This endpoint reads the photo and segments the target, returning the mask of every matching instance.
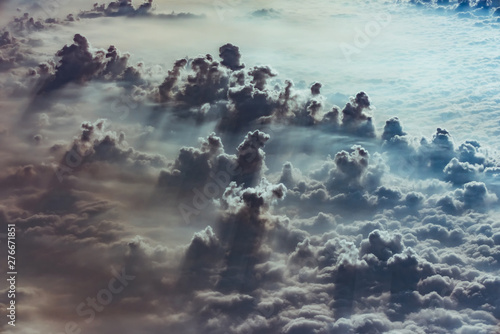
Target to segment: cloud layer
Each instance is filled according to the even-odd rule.
[[[131,1],[117,1],[79,12],[78,19],[40,21],[27,14],[6,25],[0,36],[0,107],[4,108],[0,130],[0,222],[16,225],[19,244],[18,262],[23,284],[18,285],[19,327],[23,333],[60,332],[74,326],[88,332],[262,333],[496,333],[500,322],[500,222],[498,213],[500,162],[497,152],[486,143],[471,139],[460,141],[441,124],[435,124],[434,131],[423,135],[406,129],[405,113],[375,122],[381,112],[374,105],[378,98],[363,88],[334,99],[324,85],[317,81],[296,84],[270,63],[254,64],[245,59],[246,50],[234,43],[222,42],[212,47],[215,52],[177,58],[166,71],[153,72],[153,64],[139,61],[110,43],[94,46],[85,35],[84,22],[127,19],[136,24],[145,18],[174,18],[193,24],[188,14],[155,14],[151,0],[135,7]],[[263,9],[246,13],[247,20],[280,20],[287,11]],[[50,57],[34,38],[49,31],[61,37]],[[470,3],[471,11],[492,10],[494,3]],[[6,289],[1,288],[0,311],[5,314],[8,303]],[[66,28],[82,26],[82,32],[68,35]],[[8,325],[2,325],[7,334],[16,332]],[[341,98],[343,107],[334,104]]]

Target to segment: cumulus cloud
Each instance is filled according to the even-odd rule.
[[[329,86],[316,81],[297,85],[281,77],[272,65],[242,63],[245,49],[229,43],[214,46],[220,59],[208,54],[177,59],[159,81],[146,75],[145,65],[132,66],[133,57],[112,45],[105,49],[94,48],[86,37],[76,33],[72,43],[58,50],[54,60],[29,64],[27,49],[29,38],[55,22],[30,20],[29,14],[16,22],[19,32],[4,30],[0,38],[3,65],[2,83],[12,77],[19,81],[18,94],[1,93],[2,120],[8,121],[0,130],[0,223],[16,225],[19,241],[19,270],[24,276],[18,296],[36,307],[20,306],[19,326],[57,332],[73,319],[91,332],[255,333],[493,333],[500,322],[498,264],[500,260],[500,222],[498,218],[498,155],[482,141],[457,139],[440,124],[425,138],[404,127],[404,112],[379,125],[372,114],[377,96],[360,91],[341,108],[332,104]],[[109,17],[168,17],[154,12],[151,0],[136,7],[129,0],[100,5],[79,14],[80,18]],[[140,102],[125,118],[118,118],[96,103],[118,99],[117,92],[140,96]],[[102,303],[111,279],[123,281],[124,289],[108,304]],[[94,310],[95,322],[74,311],[83,305],[89,315],[88,300],[101,303],[106,312]],[[38,112],[30,118],[11,116],[25,103]],[[257,10],[253,16],[276,17],[275,10]],[[473,12],[493,4],[468,3]],[[0,311],[5,312],[9,302],[2,292]],[[63,103],[87,106],[73,111]]]
[[[239,48],[232,44],[225,44],[219,48],[219,55],[222,61],[216,61],[210,54],[193,58],[180,59],[176,61],[161,85],[159,85],[155,95],[157,100],[167,107],[173,104],[184,111],[181,117],[194,117],[198,122],[218,120],[218,132],[240,133],[272,123],[306,126],[316,126],[326,131],[353,134],[364,137],[376,137],[372,117],[369,113],[371,103],[367,95],[363,92],[358,93],[342,110],[335,105],[326,113],[327,104],[321,93],[322,84],[318,82],[312,84],[309,90],[296,90],[291,80],[285,80],[285,86],[281,88],[280,84],[271,85],[279,75],[271,66],[265,65],[247,67],[240,62],[241,54]]]
[[[219,48],[219,56],[223,59],[221,63],[223,65],[234,71],[237,70],[244,68],[244,64],[241,64],[240,61],[241,55],[238,47],[229,43],[224,45]]]
[[[37,54],[32,49],[34,42],[5,29],[0,32],[0,72],[7,71],[20,66],[34,66],[38,63],[35,56]]]
[[[342,111],[343,118],[342,119],[342,126],[348,130],[355,131],[367,136],[374,136],[374,128],[371,116],[365,113],[365,109],[369,109],[371,104],[368,97],[364,92],[359,92],[356,96],[350,103],[347,103],[345,107]]]
[[[132,0],[119,0],[117,1],[113,1],[107,4],[101,4],[95,3],[91,10],[81,11],[78,15],[79,18],[89,19],[101,17],[118,17],[122,16],[129,17],[139,17],[154,18],[169,19],[184,18],[182,19],[191,18],[201,18],[205,16],[201,15],[198,15],[190,13],[173,13],[169,14],[155,13],[154,10],[153,0],[146,0],[136,8],[132,3]]]
[[[61,88],[69,83],[82,84],[95,78],[106,80],[121,80],[134,83],[141,83],[141,77],[140,72],[135,68],[128,65],[129,54],[122,55],[114,46],[110,46],[107,51],[101,50],[94,51],[86,38],[80,34],[76,34],[73,39],[74,43],[70,46],[66,45],[55,54],[59,59],[57,63],[49,75],[40,79],[38,94],[47,93]]]
[[[234,181],[247,187],[255,185],[260,179],[266,170],[265,159],[265,154],[262,149],[269,138],[267,134],[257,130],[247,134],[243,142],[238,146],[236,155],[230,155],[225,152],[221,139],[213,133],[206,138],[200,138],[200,148],[186,147],[181,149],[178,157],[169,169],[161,172],[158,181],[158,188],[175,189],[184,193],[190,193],[197,188],[202,189],[209,183],[217,190],[215,197],[220,195],[230,181]]]
[[[459,186],[472,181],[485,181],[490,175],[495,175],[498,163],[491,153],[483,148],[479,142],[467,140],[457,147],[451,135],[446,129],[438,128],[432,138],[412,136],[404,131],[401,123],[397,117],[393,117],[386,122],[382,136],[383,146],[391,159],[391,167],[397,172],[404,174],[410,173],[412,177],[427,177],[431,175]]]

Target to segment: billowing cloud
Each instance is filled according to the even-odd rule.
[[[50,75],[42,80],[38,94],[59,89],[70,82],[82,84],[94,78],[113,80],[121,80],[135,82],[140,82],[141,78],[137,69],[127,64],[129,56],[128,54],[121,55],[119,51],[113,46],[110,46],[106,52],[99,50],[92,52],[91,47],[87,39],[80,34],[76,34],[73,39],[74,43],[70,46],[66,45],[55,54],[59,59],[57,64]]]
[[[145,1],[137,7],[132,4],[132,0],[116,0],[118,1],[113,1],[107,4],[103,4],[95,3],[92,9],[90,10],[81,11],[78,15],[79,18],[89,19],[101,17],[118,17],[123,16],[128,17],[159,18],[163,19],[190,18],[201,18],[205,16],[201,15],[198,15],[190,13],[184,13],[160,14],[154,13],[153,0],[149,0]]]
[[[467,124],[466,118],[446,120],[450,113],[429,113],[416,95],[431,99],[450,73],[444,73],[435,86],[428,80],[424,88],[404,88],[388,74],[379,80],[364,62],[344,70],[334,54],[325,51],[338,68],[330,73],[314,35],[308,35],[311,59],[300,59],[297,47],[270,46],[266,40],[275,41],[273,28],[248,43],[243,28],[287,24],[288,36],[305,41],[293,28],[304,20],[293,16],[298,9],[284,3],[273,9],[262,9],[262,4],[241,4],[240,16],[184,22],[147,20],[151,18],[190,18],[190,14],[163,14],[149,1],[135,5],[129,0],[122,0],[80,11],[79,19],[38,19],[29,14],[14,19],[0,34],[0,146],[0,222],[17,226],[17,269],[24,276],[17,288],[19,318],[15,326],[24,333],[68,331],[71,326],[87,332],[254,333],[494,333],[500,324],[498,264],[500,260],[500,223],[498,212],[500,157],[484,138],[483,129],[495,124],[494,107],[478,131],[460,132]],[[156,32],[150,21],[176,32],[179,44],[165,42],[167,70],[154,72],[155,61],[143,56],[153,50],[137,46],[137,35],[149,42]],[[423,6],[444,7],[473,15],[492,12],[497,2],[440,2],[421,2]],[[122,20],[150,31],[127,31],[127,43],[113,39],[104,24],[120,26]],[[10,302],[5,289],[1,290],[0,311],[5,315]],[[181,39],[195,45],[199,56],[186,55]],[[372,92],[373,84],[390,87],[387,97]],[[367,43],[384,45],[386,29]],[[104,35],[91,45],[92,28],[90,22]],[[331,87],[329,76],[342,76],[342,87]],[[207,11],[206,5],[182,4],[185,9]],[[361,6],[346,17],[364,19]],[[219,37],[197,45],[198,35]],[[464,92],[462,103],[481,104]],[[345,14],[325,15],[331,25]],[[423,110],[414,117],[409,114],[415,104]],[[2,331],[14,333],[9,324],[2,324]],[[391,47],[382,54],[392,62]],[[238,26],[236,37],[227,30]],[[357,81],[353,92],[350,75]],[[364,50],[376,59],[381,55]],[[393,8],[390,15],[403,15]],[[461,36],[476,47],[469,36]]]

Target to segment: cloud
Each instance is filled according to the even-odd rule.
[[[278,123],[293,124],[301,126],[317,126],[325,130],[358,135],[364,137],[376,137],[371,115],[366,112],[371,106],[368,96],[363,92],[358,93],[343,109],[333,106],[331,111],[325,113],[326,102],[320,91],[322,84],[317,82],[311,85],[308,91],[295,90],[292,80],[286,80],[283,88],[278,84],[271,86],[270,82],[279,75],[272,67],[265,65],[246,67],[240,62],[241,54],[237,45],[225,44],[219,48],[219,55],[223,60],[219,62],[209,55],[177,60],[158,90],[155,98],[167,106],[174,105],[183,112],[179,117],[193,117],[199,122],[218,120],[217,130],[223,133],[240,133],[269,124]]]
[[[86,122],[81,125],[82,130],[80,138],[75,139],[70,150],[65,153],[62,161],[61,166],[74,164],[78,165],[78,169],[86,164],[91,164],[95,162],[104,162],[119,165],[123,168],[134,168],[139,170],[149,168],[147,167],[161,168],[167,166],[167,161],[163,156],[156,154],[149,154],[136,151],[134,148],[128,146],[123,132],[118,133],[106,129],[106,125],[105,120],[100,119],[94,123]]]
[[[228,72],[221,64],[213,60],[212,55],[208,55],[190,59],[181,59],[176,61],[172,70],[169,71],[167,76],[164,81],[159,87],[159,101],[164,102],[172,100],[188,105],[201,106],[206,103],[211,103],[224,98],[227,93],[229,78]],[[190,66],[190,71],[185,70],[186,65]]]
[[[86,38],[80,34],[76,34],[73,39],[74,43],[70,46],[66,45],[55,54],[59,59],[57,64],[50,74],[45,78],[41,79],[40,88],[37,94],[47,93],[61,88],[69,83],[73,83],[82,84],[96,78],[104,80],[121,80],[136,83],[141,83],[141,76],[139,71],[135,68],[128,65],[129,54],[122,55],[114,46],[110,46],[106,53],[102,50],[94,51]]]
[[[382,139],[388,141],[392,139],[397,136],[401,137],[406,135],[398,118],[399,117],[394,117],[388,120],[387,120],[385,125],[383,134],[382,135]]]
[[[251,15],[252,17],[259,18],[268,18],[270,19],[275,18],[279,18],[281,15],[280,11],[272,8],[264,8],[252,12]]]
[[[29,15],[29,13],[24,13],[24,16],[16,17],[9,23],[8,28],[17,34],[21,34],[25,32],[39,31],[47,28],[41,20],[37,20]]]
[[[229,43],[224,45],[219,48],[219,55],[222,60],[221,64],[227,67],[233,71],[243,69],[245,64],[241,64],[240,61],[241,55],[238,47]]]
[[[200,148],[186,147],[181,149],[177,158],[167,169],[160,172],[157,183],[157,192],[155,201],[162,203],[166,198],[168,202],[177,204],[177,208],[185,223],[190,223],[203,211],[208,212],[215,200],[220,199],[227,187],[233,182],[238,185],[246,188],[255,186],[259,183],[267,168],[265,164],[265,154],[262,149],[269,138],[267,134],[257,130],[247,134],[243,141],[238,147],[236,155],[228,155],[225,151],[221,139],[213,133],[205,139],[200,138]]]
[[[146,0],[138,7],[134,7],[131,0],[120,0],[116,1],[113,1],[108,4],[98,4],[97,2],[91,10],[81,11],[77,16],[84,19],[91,19],[101,17],[118,17],[122,16],[129,17],[155,18],[164,19],[174,19],[199,18],[203,18],[205,15],[198,15],[190,13],[185,13],[159,14],[154,13],[153,0]]]
[[[8,30],[1,31],[0,44],[0,72],[4,72],[20,66],[34,66],[38,63],[35,58],[36,53],[32,49],[33,45],[30,45],[30,41],[23,38],[18,38]]]
[[[368,97],[364,92],[359,92],[356,96],[350,103],[347,103],[345,107],[342,111],[343,116],[342,121],[342,126],[349,131],[354,131],[358,132],[363,135],[370,136],[374,136],[374,129],[371,116],[367,115],[364,110],[369,108],[371,104]]]
[[[229,162],[235,158],[229,156],[224,153],[224,148],[221,139],[213,133],[206,139],[201,139],[200,149],[194,148],[181,148],[179,155],[169,170],[161,171],[158,181],[158,186],[167,188],[178,188],[178,191],[189,191],[197,187],[203,187],[210,179],[210,175],[215,175],[216,170],[223,169],[218,166]]]
[[[461,0],[457,1],[441,0],[434,1],[418,0],[410,0],[409,3],[425,9],[429,9],[454,15],[462,19],[467,19],[480,20],[488,24],[495,24],[495,17],[500,14],[500,3],[495,0]]]
[[[28,16],[17,22],[24,29],[18,33],[5,30],[0,36],[0,48],[7,64],[0,76],[3,90],[1,100],[3,128],[0,132],[0,222],[16,225],[19,241],[19,270],[24,276],[18,296],[34,307],[20,308],[24,315],[23,330],[61,331],[68,321],[76,321],[81,328],[92,332],[253,333],[494,333],[499,323],[497,266],[500,259],[500,222],[497,215],[499,157],[472,133],[459,134],[453,122],[445,122],[423,137],[414,130],[424,123],[435,124],[436,117],[422,117],[416,125],[404,111],[381,124],[376,122],[371,98],[379,100],[380,96],[360,90],[341,108],[332,104],[332,96],[347,98],[344,93],[332,94],[330,85],[309,79],[316,74],[311,62],[288,73],[285,65],[251,64],[255,59],[248,44],[215,44],[220,60],[208,54],[175,59],[169,72],[153,77],[144,64],[132,66],[133,57],[113,46],[96,50],[82,34],[74,35],[73,44],[60,48],[54,60],[46,60],[39,45],[29,54],[30,38],[55,23],[42,22],[44,29]],[[81,20],[65,27],[54,27],[54,44],[65,39],[66,30],[82,29],[84,17],[163,17],[153,12],[152,1],[134,7],[131,1],[116,1],[81,13]],[[119,270],[135,278],[91,321],[75,312],[77,307],[104,292]],[[126,116],[119,119],[107,105],[122,98],[119,93],[138,99]],[[309,83],[295,85],[278,74],[276,68],[293,78],[303,76]],[[3,289],[0,308],[4,312],[9,302]],[[26,109],[37,113],[17,118],[17,111]],[[91,21],[101,29],[102,20]],[[379,112],[387,117],[394,110]]]
[[[225,259],[226,267],[221,276],[217,286],[224,291],[247,291],[255,288],[258,280],[254,273],[255,267],[267,255],[260,249],[264,239],[266,230],[265,211],[272,205],[274,201],[285,196],[286,189],[282,184],[272,185],[263,179],[256,188],[247,188],[237,187],[235,183],[230,184],[222,197],[221,205],[227,212],[219,226],[222,242],[228,246]]]

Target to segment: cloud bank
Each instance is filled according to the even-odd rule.
[[[253,64],[245,59],[245,50],[234,42],[214,45],[217,53],[177,58],[162,75],[151,75],[151,64],[137,63],[130,53],[120,51],[112,44],[93,46],[83,31],[66,37],[50,58],[35,46],[30,52],[30,36],[45,30],[27,15],[3,31],[0,41],[1,106],[10,107],[0,116],[5,123],[0,128],[0,220],[3,226],[15,223],[19,242],[18,267],[24,278],[18,289],[19,327],[23,333],[60,332],[70,327],[97,333],[123,332],[216,333],[496,333],[500,320],[499,270],[500,252],[500,222],[498,212],[500,161],[497,153],[488,144],[473,140],[458,141],[439,123],[433,133],[419,134],[406,130],[404,113],[389,118],[377,129],[377,97],[360,88],[345,99],[343,108],[334,104],[319,81],[296,85],[269,64]],[[86,20],[156,17],[151,0],[136,7],[129,1],[117,1],[81,12],[75,26]],[[2,287],[0,310],[4,315],[8,308],[7,289]],[[49,28],[63,37],[64,24],[55,23]],[[278,15],[274,10],[260,10],[254,16]],[[3,331],[14,334],[15,329],[3,324]]]

